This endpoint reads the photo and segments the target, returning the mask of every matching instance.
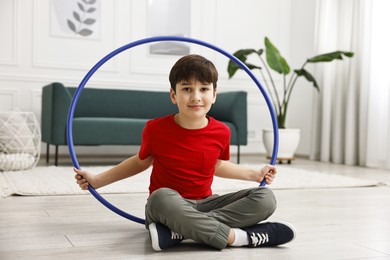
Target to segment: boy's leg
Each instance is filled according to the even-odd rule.
[[[198,210],[206,212],[206,214],[224,223],[233,228],[235,235],[238,240],[228,245],[239,246],[247,245],[252,247],[265,246],[277,246],[292,241],[295,237],[295,229],[291,224],[287,223],[270,222],[258,224],[260,222],[265,220],[272,215],[276,208],[276,201],[274,196],[272,190],[264,187],[258,187],[244,190],[219,196],[213,196],[198,202]]]
[[[216,195],[205,199],[197,201],[185,200],[175,191],[164,188],[154,192],[150,197],[146,209],[146,217],[147,223],[159,222],[167,226],[168,232],[162,226],[161,228],[165,233],[170,232],[170,229],[195,241],[209,245],[219,249],[226,247],[229,234],[231,231],[230,227],[235,228],[242,228],[248,237],[249,245],[256,247],[259,246],[273,246],[286,243],[294,239],[295,235],[294,229],[290,224],[276,223],[265,223],[256,225],[257,223],[266,219],[273,213],[276,207],[276,201],[272,191],[267,188],[259,187],[240,191],[220,196]]]
[[[146,222],[150,224],[155,222],[163,224],[173,231],[178,233],[186,238],[189,238],[201,243],[209,245],[218,249],[222,249],[226,247],[227,243],[227,239],[230,231],[230,227],[214,218],[203,213],[196,209],[197,205],[196,201],[186,200],[181,197],[176,191],[166,188],[162,188],[153,192],[148,199],[146,207]]]
[[[273,192],[269,188],[263,187],[257,187],[219,196],[212,196],[203,200],[198,201],[197,210],[201,211],[232,228],[241,228],[251,226],[267,219],[274,213],[277,204]]]

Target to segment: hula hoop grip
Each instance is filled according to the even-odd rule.
[[[80,83],[73,96],[68,114],[66,131],[67,131],[68,148],[72,162],[75,168],[80,169],[76,154],[74,148],[72,131],[73,127],[73,119],[76,106],[81,93],[84,87],[95,72],[105,63],[113,57],[122,52],[128,49],[141,45],[154,42],[169,41],[187,42],[203,46],[213,50],[225,56],[234,62],[243,70],[247,73],[257,86],[265,99],[267,105],[271,116],[274,133],[274,137],[273,150],[270,164],[275,165],[277,155],[279,138],[278,135],[278,131],[277,118],[271,101],[268,95],[256,77],[246,65],[233,55],[218,47],[209,43],[192,38],[176,36],[161,36],[155,37],[146,38],[129,43],[113,51],[104,57],[93,66]],[[121,210],[110,203],[101,196],[93,187],[89,186],[89,190],[92,195],[105,206],[109,209],[121,216],[137,223],[144,224],[145,220],[134,216]],[[265,186],[266,182],[263,180],[259,186]]]

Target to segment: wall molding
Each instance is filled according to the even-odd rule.
[[[98,42],[103,43],[99,46],[103,49],[105,49],[104,44],[108,44],[110,51],[113,50],[117,38],[115,27],[117,23],[116,15],[111,15],[112,19],[112,28],[104,28],[101,22],[101,34],[100,40],[88,40],[80,38],[67,38],[59,36],[54,36],[50,34],[50,27],[51,3],[47,1],[37,0],[33,2],[32,15],[33,19],[32,20],[33,25],[32,28],[32,44],[33,48],[32,59],[32,67],[36,68],[63,69],[80,71],[88,70],[109,53],[107,52],[103,53],[90,62],[88,60],[89,55],[86,55],[86,59],[80,56],[75,52],[70,54],[75,55],[75,59],[71,61],[58,61],[61,59],[54,60],[50,60],[40,56],[39,50],[42,48],[41,43],[51,46],[51,50],[46,48],[45,52],[56,53],[62,50],[55,49],[57,41],[73,41],[73,43],[81,43],[84,41],[85,43]],[[104,64],[99,70],[104,72],[117,73],[119,72],[119,67],[116,60],[112,60]],[[103,8],[103,3],[112,3],[110,10],[115,13],[115,2],[107,2],[101,1],[101,7],[103,11],[109,8]],[[88,46],[83,45],[81,49],[86,51],[91,50]],[[104,43],[101,39],[105,39],[111,38],[114,40],[106,41],[109,43]],[[112,32],[113,36],[105,35],[105,32]],[[101,18],[103,21],[104,13],[101,10]],[[45,26],[42,26],[42,20],[45,20]],[[46,15],[39,15],[43,12]]]
[[[38,121],[41,122],[41,114],[42,108],[41,110],[42,93],[42,89],[40,88],[35,88],[31,90],[30,102],[31,104],[31,109],[35,114]]]
[[[19,2],[20,1],[16,0],[15,1],[11,1],[13,6],[12,7],[13,18],[12,20],[13,24],[10,26],[13,26],[12,35],[11,40],[12,38],[12,45],[11,43],[12,48],[11,52],[11,56],[10,58],[0,57],[0,64],[4,65],[17,66],[19,65],[18,57],[19,43],[19,38],[18,36],[20,28],[19,27]],[[4,41],[4,38],[1,40]]]
[[[114,79],[93,79],[90,85],[95,88],[99,88],[100,87],[105,88],[110,87],[108,88],[127,89],[132,88],[137,89],[160,90],[169,90],[164,86],[168,86],[168,83],[162,84],[163,79],[159,80],[157,79],[153,81],[151,80],[145,80],[139,81],[132,79],[128,79],[122,78],[120,79],[116,78]],[[69,86],[77,87],[81,82],[84,76],[80,77],[66,76],[57,77],[59,76],[49,76],[48,73],[44,75],[28,74],[10,74],[0,73],[0,81],[5,81],[19,83],[36,83],[44,85],[53,82],[59,82]]]
[[[8,103],[11,105],[9,107],[5,107],[4,104],[6,102],[0,102],[2,103],[0,106],[0,110],[5,111],[11,111],[19,107],[18,105],[19,90],[15,89],[7,88],[0,88],[0,99],[5,99],[10,101]]]

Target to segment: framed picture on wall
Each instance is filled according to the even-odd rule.
[[[191,4],[190,0],[148,0],[148,32],[150,36],[189,36],[191,27]],[[149,48],[149,54],[170,55],[186,55],[190,53],[190,48],[187,43],[175,42],[158,42],[160,43],[151,44]]]
[[[100,17],[101,11],[100,4],[100,0],[51,0],[51,19],[50,23],[52,36],[68,37],[72,37],[88,39],[100,39]]]

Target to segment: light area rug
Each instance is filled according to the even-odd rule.
[[[40,166],[30,170],[22,171],[18,171],[0,172],[0,199],[12,195],[67,195],[88,194],[88,191],[82,191],[75,182],[74,173],[72,167]],[[379,181],[366,180],[332,174],[328,174],[301,169],[289,166],[278,166],[278,172],[277,177],[270,188],[275,189],[297,189],[320,188],[364,187],[381,185]],[[148,188],[151,168],[135,176],[98,189],[98,192],[103,194],[112,193],[137,193],[148,192]],[[255,182],[226,179],[215,177],[212,188],[214,193],[233,191],[258,186]],[[111,167],[108,166],[99,166],[97,167],[85,167],[82,169],[97,173],[103,172]],[[262,166],[250,165],[245,165],[251,167],[259,168]]]

